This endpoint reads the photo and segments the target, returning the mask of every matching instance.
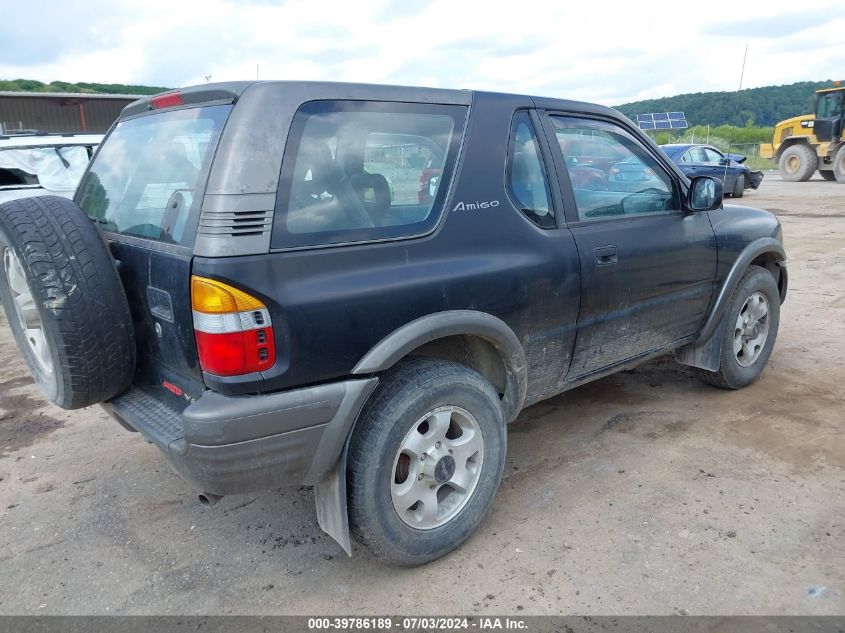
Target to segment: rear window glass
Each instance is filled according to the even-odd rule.
[[[373,240],[421,234],[436,225],[453,167],[466,112],[463,106],[359,101],[320,101],[303,104],[294,119],[283,163],[271,246],[278,248]]]
[[[185,245],[191,244],[195,235],[196,223],[210,161],[231,106],[221,105],[163,112],[120,122],[103,144],[82,181],[77,194],[78,205],[93,219],[99,222],[104,230],[125,235]]]

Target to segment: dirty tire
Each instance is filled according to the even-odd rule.
[[[723,389],[738,389],[751,383],[759,377],[773,350],[779,326],[780,296],[777,285],[772,274],[764,268],[752,265],[745,273],[733,294],[725,314],[724,336],[720,353],[720,368],[716,373],[698,368],[692,368],[695,375],[704,382]],[[768,304],[767,309],[767,337],[755,359],[747,366],[742,366],[734,350],[734,343],[738,320],[748,300],[755,295],[762,295]]]
[[[836,177],[833,170],[819,170],[819,173],[822,178],[827,181],[835,181]]]
[[[129,307],[114,261],[100,235],[89,219],[71,200],[54,196],[41,196],[10,201],[0,205],[0,298],[17,343],[38,386],[49,400],[65,409],[82,408],[114,396],[130,385],[135,365],[135,344]]]
[[[835,180],[839,183],[845,183],[845,144],[839,148],[834,156],[833,167],[832,172]]]
[[[409,567],[427,563],[452,551],[471,535],[489,510],[500,483],[505,463],[507,438],[505,422],[500,400],[494,388],[477,372],[454,362],[412,356],[403,360],[380,377],[379,385],[364,407],[350,442],[347,481],[350,527],[355,538],[376,557],[392,564]],[[483,442],[477,483],[455,515],[441,525],[424,529],[414,528],[399,516],[391,495],[399,476],[397,457],[403,444],[422,418],[441,407],[459,407],[472,415],[477,422]],[[423,466],[415,463],[411,467],[422,470]],[[415,481],[416,477],[408,475],[408,483]],[[440,493],[435,482],[430,485]],[[441,461],[429,460],[439,466]]]
[[[803,182],[809,180],[817,168],[818,159],[814,150],[808,145],[800,143],[789,147],[784,151],[779,160],[779,170],[783,180],[791,182]]]
[[[732,195],[733,198],[742,198],[744,194],[746,179],[745,174],[739,174],[736,179],[735,182]]]

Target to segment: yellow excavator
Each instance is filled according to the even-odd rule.
[[[823,179],[845,183],[845,88],[838,80],[832,88],[817,89],[815,96],[815,113],[797,116],[780,122],[775,126],[772,144],[760,145],[760,157],[776,160],[781,176],[785,181],[798,182],[806,181],[818,170]]]

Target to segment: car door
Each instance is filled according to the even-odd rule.
[[[698,175],[706,175],[717,178],[723,182],[723,188],[725,192],[730,193],[733,191],[737,175],[741,170],[724,155],[714,148],[706,147],[702,148],[706,158],[707,171]]]
[[[683,212],[681,183],[654,153],[637,139],[635,133],[615,121],[550,113],[544,118],[554,154],[567,220],[578,247],[582,277],[581,306],[578,318],[576,344],[567,381],[576,380],[631,359],[670,346],[696,334],[710,303],[716,274],[717,256],[715,238],[708,214]],[[646,178],[639,181],[622,181],[596,173],[621,161],[639,162]],[[587,139],[591,147],[601,146],[605,161],[591,161],[578,154]]]
[[[712,168],[707,162],[707,157],[703,147],[695,146],[686,150],[681,156],[677,163],[681,170],[687,177],[691,178],[704,175],[713,176],[714,174]]]

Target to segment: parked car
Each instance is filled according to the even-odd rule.
[[[428,156],[420,175],[420,183],[418,197],[419,203],[429,203],[436,195],[437,189],[442,171],[444,157],[438,151],[432,151]]]
[[[25,197],[49,194],[71,197],[94,151],[102,139],[103,135],[55,134],[28,132],[27,133],[0,135],[0,202]]]
[[[761,171],[752,171],[745,163],[747,157],[735,154],[725,154],[710,145],[696,144],[669,144],[660,146],[670,159],[678,165],[683,173],[689,177],[701,176],[705,175],[720,179],[723,183],[723,188],[725,192],[735,198],[743,197],[745,189],[757,189],[765,176]]]
[[[306,82],[244,82],[202,85],[142,99],[126,107],[83,177],[73,201],[47,195],[0,205],[0,298],[28,367],[48,399],[64,408],[101,404],[119,423],[154,443],[208,505],[223,496],[299,484],[315,485],[318,524],[349,552],[353,536],[379,558],[401,565],[418,565],[444,555],[469,537],[489,510],[504,471],[508,424],[528,405],[670,352],[706,382],[729,390],[744,387],[758,378],[774,347],[787,281],[781,226],[770,212],[722,204],[722,182],[709,176],[688,178],[630,121],[610,108],[563,100],[456,90]],[[421,137],[444,156],[440,181],[427,203],[415,199],[420,175],[407,168],[392,190],[376,161],[365,162],[372,134]],[[612,161],[630,161],[651,175],[641,183],[607,180],[599,191],[573,178],[585,156],[562,142],[582,134],[600,138]],[[586,160],[588,170],[606,166]]]

